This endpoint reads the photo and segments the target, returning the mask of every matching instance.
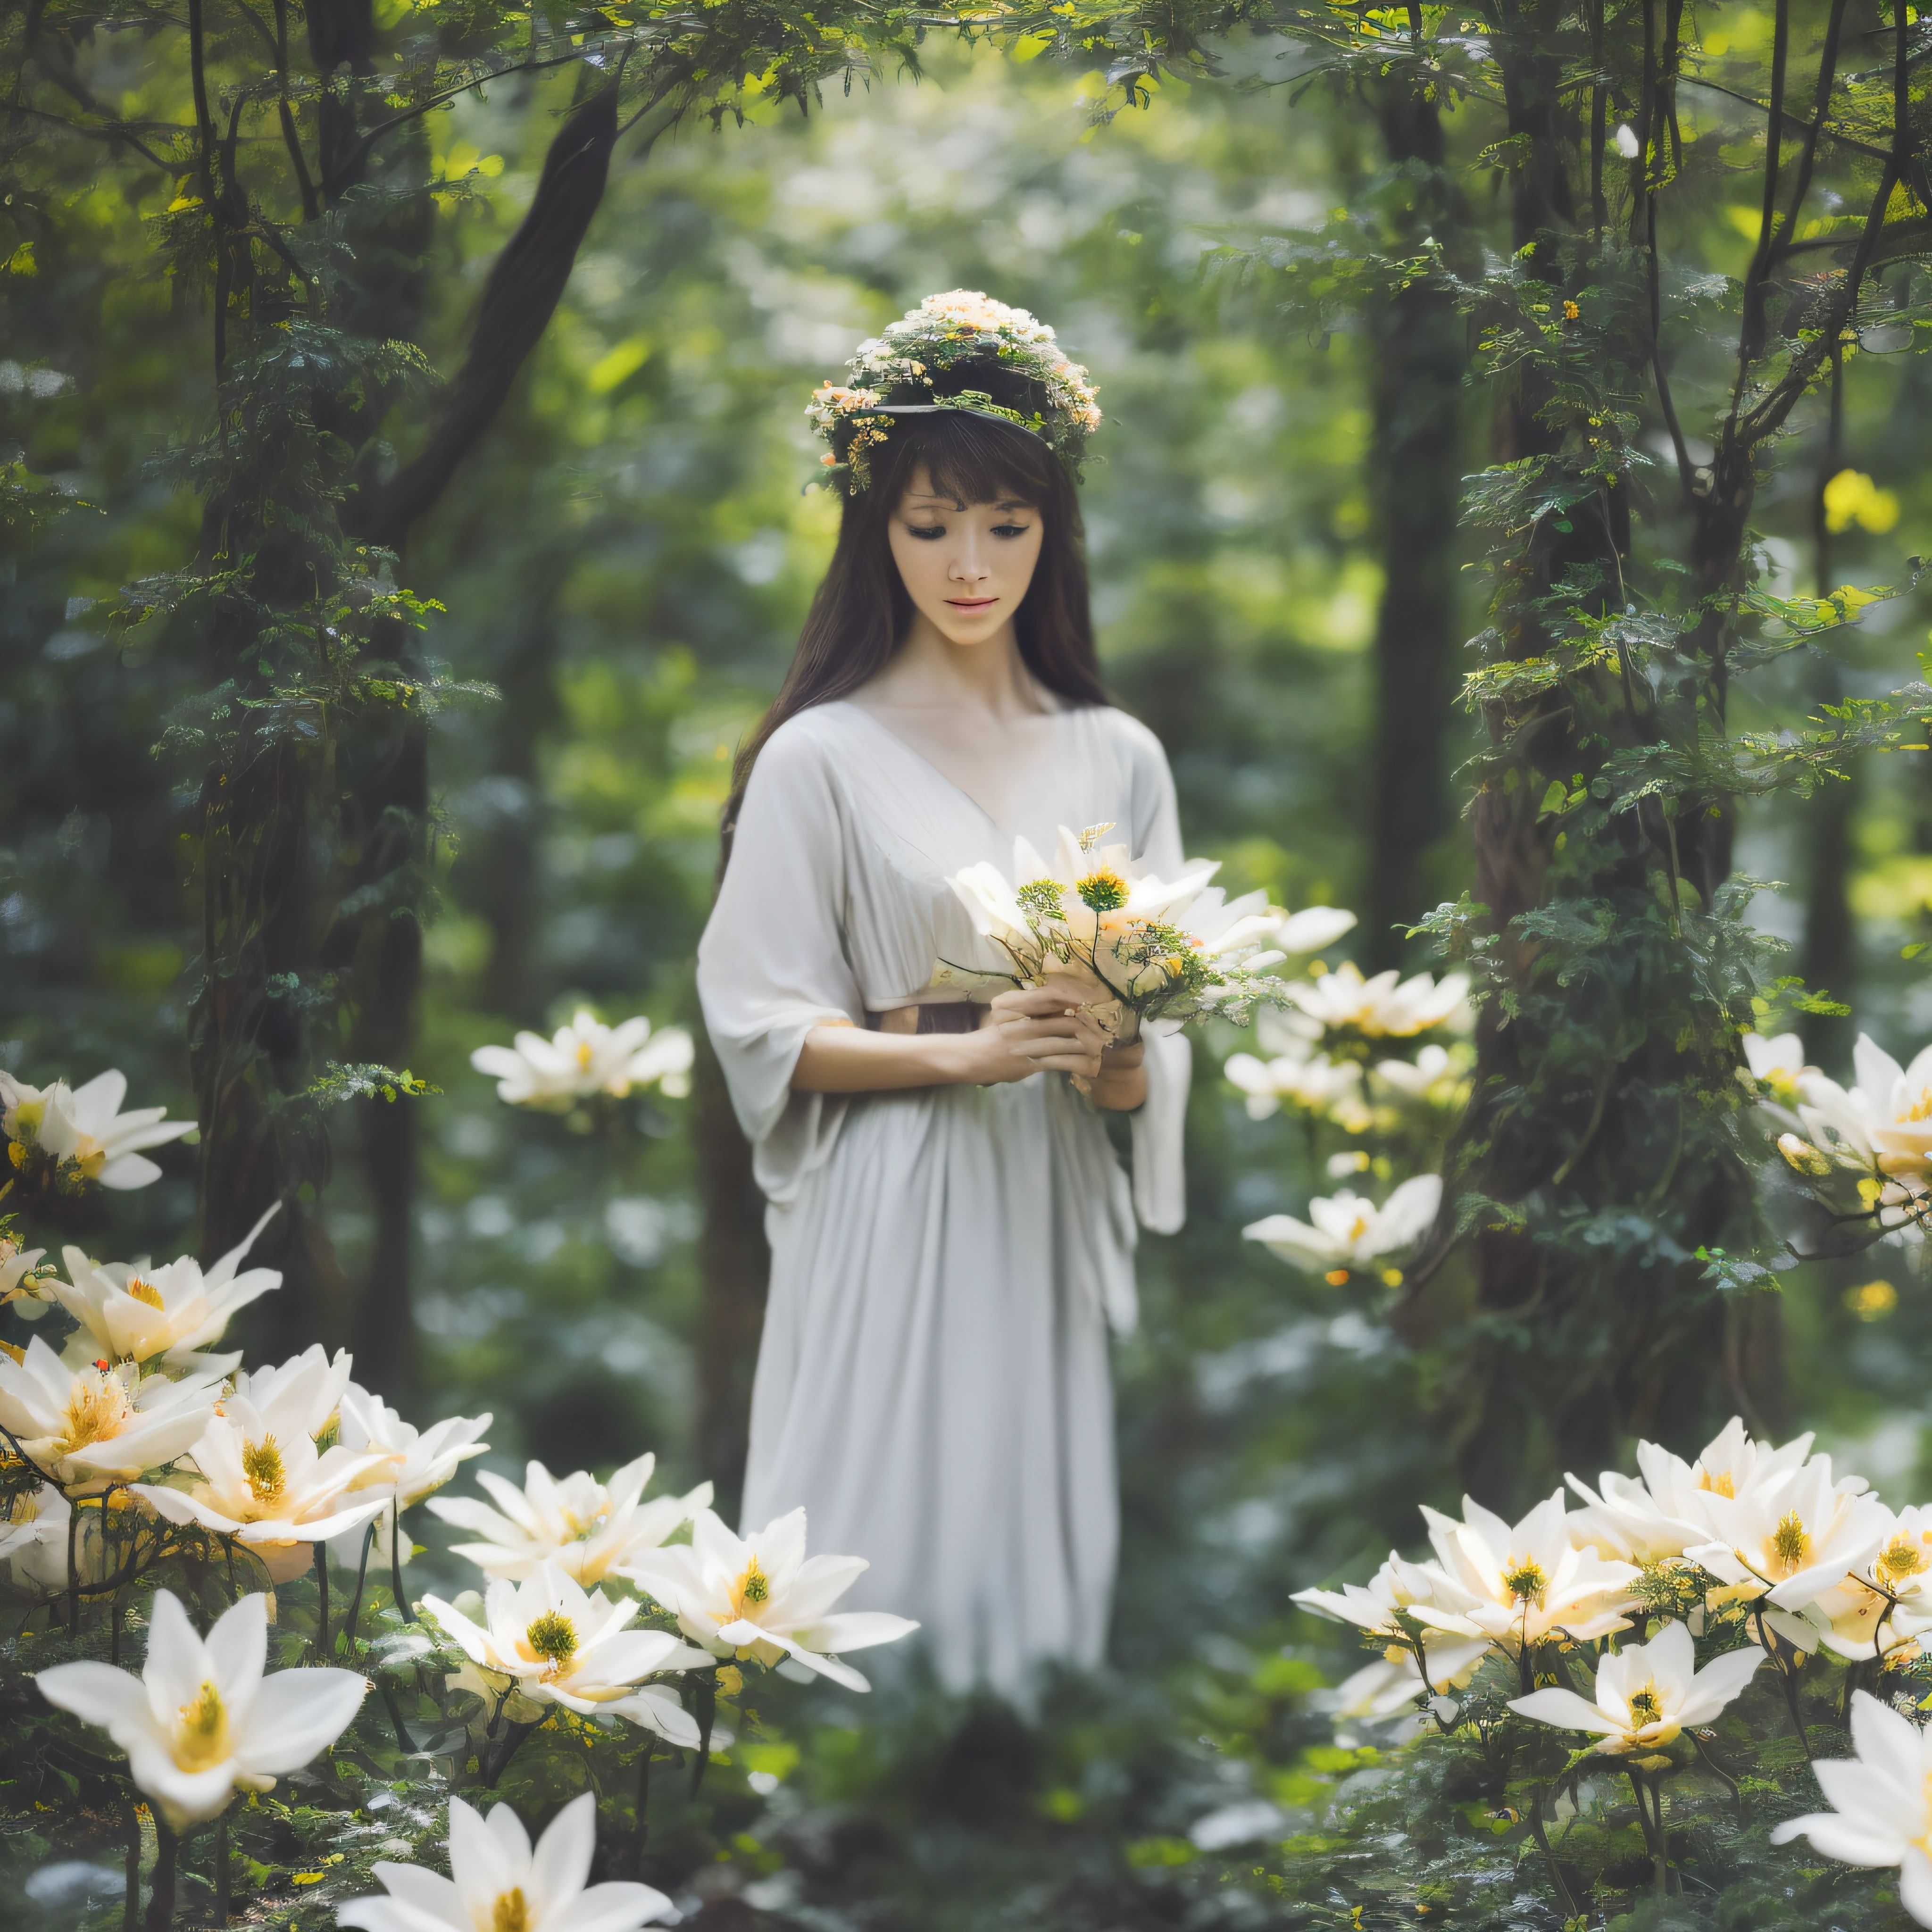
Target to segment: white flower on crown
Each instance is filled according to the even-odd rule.
[[[220,1340],[232,1314],[281,1283],[280,1271],[264,1268],[240,1271],[240,1264],[280,1204],[266,1210],[243,1240],[204,1272],[194,1257],[184,1256],[158,1268],[146,1259],[130,1263],[98,1264],[72,1245],[63,1250],[70,1282],[51,1281],[47,1292],[81,1324],[66,1351],[70,1360],[101,1356],[112,1361],[145,1362],[164,1357],[171,1371],[186,1367],[224,1373],[240,1360],[238,1352],[214,1359],[199,1353]]]
[[[174,1141],[195,1130],[194,1120],[166,1121],[165,1106],[121,1113],[127,1088],[125,1076],[110,1069],[75,1090],[59,1082],[36,1089],[0,1071],[0,1130],[16,1148],[37,1146],[63,1165],[71,1164],[82,1177],[113,1190],[144,1187],[160,1178],[162,1169],[141,1151]]]
[[[549,1040],[528,1030],[518,1033],[513,1048],[488,1045],[472,1052],[471,1064],[478,1071],[499,1079],[498,1096],[506,1102],[560,1112],[578,1100],[600,1094],[623,1098],[635,1088],[656,1084],[672,1098],[687,1095],[695,1050],[691,1036],[682,1028],[667,1027],[653,1034],[650,1019],[639,1015],[613,1028],[598,1021],[587,1009],[581,1009]]]
[[[47,1702],[104,1730],[129,1758],[129,1774],[177,1832],[215,1817],[228,1805],[237,1786],[256,1792],[272,1790],[277,1778],[299,1770],[334,1742],[353,1719],[369,1685],[354,1671],[325,1667],[298,1668],[266,1675],[267,1616],[264,1597],[246,1595],[218,1619],[205,1641],[196,1634],[178,1598],[161,1588],[152,1602],[147,1656],[140,1676],[100,1662],[76,1660],[39,1672],[36,1681]]]

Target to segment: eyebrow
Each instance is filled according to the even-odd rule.
[[[910,494],[905,500],[909,502],[944,504],[962,512],[968,506],[958,499],[945,496],[935,493]],[[997,501],[990,506],[1001,511],[1030,509],[1036,507],[1027,499],[1009,498]]]

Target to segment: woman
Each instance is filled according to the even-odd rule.
[[[781,694],[741,754],[726,818],[727,866],[698,957],[703,1008],[767,1199],[772,1283],[754,1394],[743,1517],[755,1526],[802,1504],[816,1544],[870,1558],[858,1599],[920,1618],[942,1682],[956,1689],[981,1682],[1024,1702],[1042,1660],[1094,1664],[1103,1652],[1118,1532],[1106,1327],[1133,1322],[1135,1217],[1166,1232],[1181,1221],[1180,1127],[1189,1058],[1178,1036],[1116,1046],[1064,990],[1009,990],[979,1006],[932,982],[939,963],[998,970],[948,877],[982,860],[1010,867],[1016,836],[1048,850],[1059,827],[1102,825],[1169,876],[1181,859],[1172,779],[1157,740],[1108,702],[1095,658],[1072,475],[1099,413],[1080,371],[1030,316],[961,291],[933,298],[859,352],[850,388],[822,388],[812,407],[846,497],[837,547]],[[1132,1190],[1112,1153],[1103,1112],[1131,1116]]]

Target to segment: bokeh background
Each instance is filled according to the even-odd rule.
[[[410,1256],[374,1310],[256,1310],[250,1354],[374,1321],[393,1336],[390,1390],[417,1417],[493,1410],[490,1467],[608,1468],[650,1447],[674,1486],[711,1476],[730,1512],[756,1318],[753,1210],[706,1168],[695,1100],[640,1099],[606,1132],[511,1112],[467,1063],[475,1046],[593,1010],[697,1028],[692,978],[732,752],[776,688],[835,528],[802,406],[856,344],[932,290],[977,286],[1048,318],[1099,381],[1107,421],[1084,494],[1097,619],[1110,682],[1168,747],[1190,848],[1292,905],[1388,903],[1375,864],[1380,710],[1425,710],[1430,832],[1402,884],[1415,916],[1468,881],[1456,767],[1475,728],[1450,701],[1377,686],[1371,647],[1388,571],[1370,471],[1378,343],[1288,323],[1224,255],[1389,192],[1381,158],[1324,91],[1285,86],[1278,47],[1237,41],[1220,86],[1162,86],[1150,106],[1096,124],[1094,82],[1054,62],[934,48],[924,74],[732,124],[686,128],[614,176],[557,314],[480,452],[410,544],[410,580],[449,607],[427,632],[428,653],[502,696],[443,717],[431,737],[436,902],[412,1070],[427,1078]],[[1219,1853],[1268,1833],[1352,1759],[1309,1700],[1357,1661],[1342,1634],[1295,1614],[1287,1594],[1417,1542],[1414,1502],[1460,1493],[1442,1357],[1240,1238],[1244,1225],[1332,1190],[1316,1138],[1288,1116],[1252,1120],[1216,1063],[1241,1040],[1224,1028],[1198,1061],[1185,1232],[1143,1244],[1143,1326],[1117,1353],[1126,1536],[1108,1671],[1054,1688],[1037,1724],[891,1672],[873,1702],[772,1688],[763,1724],[680,1824],[686,1900],[813,1926],[1234,1923],[1266,1905],[1222,1894]],[[56,340],[44,289],[15,276],[0,372],[0,443],[86,502],[0,585],[0,1066],[35,1080],[125,1068],[137,1098],[191,1113],[183,1037],[200,937],[189,837],[195,777],[152,748],[193,672],[102,620],[119,586],[191,551],[196,511],[149,459],[210,398],[182,353],[205,320],[132,264],[148,213],[104,184],[75,184],[96,238],[94,332]],[[1932,755],[1886,759],[1838,798],[1829,838],[1812,809],[1767,806],[1743,826],[1760,923],[1804,949],[1837,944],[1828,986],[1901,1058],[1932,1034],[1932,989],[1908,950],[1932,932]],[[1816,1428],[1900,1502],[1924,1475],[1924,1291],[1888,1250],[1787,1277],[1774,1420]],[[523,214],[569,81],[511,78],[427,121],[428,164],[464,188],[436,200],[425,348],[444,369],[458,358],[482,275]],[[1880,494],[1835,542],[1840,575],[1894,578],[1932,514],[1913,409],[1854,376],[1844,446]],[[370,1275],[378,1224],[352,1108],[338,1124],[326,1222],[350,1278]],[[115,1204],[116,1249],[176,1252],[194,1226],[193,1153],[178,1148],[160,1186]],[[1841,688],[1890,689],[1924,640],[1926,612],[1909,598],[1874,614]],[[1806,578],[1812,508],[1797,486],[1762,506],[1774,576]],[[1328,956],[1430,970],[1424,946],[1368,920]],[[1485,403],[1473,390],[1459,406],[1469,470],[1484,461]],[[1698,246],[1719,266],[1750,242],[1718,210]],[[1854,1022],[1820,1020],[1814,1046],[1844,1076]],[[1478,628],[1480,586],[1457,575],[1455,634]],[[1769,694],[1802,702],[1810,667]]]

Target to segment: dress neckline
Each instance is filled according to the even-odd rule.
[[[955,781],[925,754],[875,715],[848,698],[832,700],[837,706],[850,711],[866,720],[907,755],[926,768],[940,783],[972,807],[996,830],[1006,830],[998,819],[982,802]],[[1080,707],[1069,706],[1047,712],[1046,716],[1056,724]]]

